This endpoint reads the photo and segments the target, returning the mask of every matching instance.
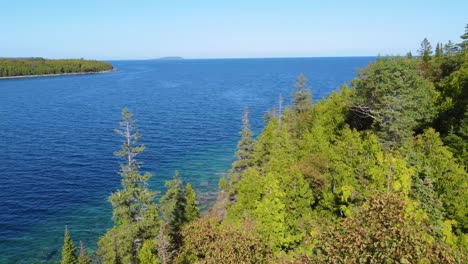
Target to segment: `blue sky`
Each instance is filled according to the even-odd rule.
[[[383,1],[353,1],[245,0],[230,1],[178,0],[159,1],[155,0],[114,1],[100,0],[61,1],[55,0],[28,1],[22,0],[0,0],[0,57],[16,57],[39,56],[50,58],[133,59],[156,58],[166,56],[180,56],[188,58],[302,57],[333,56],[365,56],[405,54],[409,50],[416,52],[422,39],[426,36],[433,44],[450,40],[458,42],[468,20],[468,1],[421,1],[401,0]]]

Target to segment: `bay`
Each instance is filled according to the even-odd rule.
[[[219,178],[228,172],[238,140],[243,108],[249,106],[252,129],[257,135],[263,126],[262,116],[277,103],[280,94],[286,104],[290,104],[296,76],[302,73],[307,76],[314,100],[318,100],[356,76],[357,69],[364,67],[376,57],[347,57],[341,58],[229,59],[205,60],[186,60],[110,61],[118,71],[104,74],[0,80],[0,263],[52,263],[59,260],[64,228],[67,224],[75,241],[83,240],[90,250],[95,250],[97,240],[111,225],[112,210],[106,198],[120,185],[119,160],[111,154],[120,148],[121,140],[113,131],[118,125],[121,110],[126,107],[134,113],[146,150],[140,157],[144,170],[155,173],[150,185],[152,189],[164,191],[164,182],[170,179],[178,169],[183,180],[191,182],[195,187],[202,207],[207,208],[215,195]]]

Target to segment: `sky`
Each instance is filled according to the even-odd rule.
[[[403,55],[411,50],[415,54],[425,36],[433,43],[452,41],[459,42],[459,36],[463,34],[468,21],[468,1],[456,0],[435,1],[405,0],[380,1],[344,0],[317,1],[313,0],[236,0],[218,1],[196,0],[125,0],[82,0],[78,1],[56,0],[0,0],[0,57],[80,58],[113,60],[118,59],[146,59],[170,56],[180,56],[186,58],[247,58],[270,57],[310,57]]]

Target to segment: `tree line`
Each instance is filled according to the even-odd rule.
[[[298,76],[291,106],[274,108],[265,116],[266,126],[256,138],[250,129],[248,108],[244,110],[236,160],[228,176],[220,178],[218,200],[207,213],[200,215],[197,205],[195,192],[189,184],[184,185],[178,173],[166,184],[167,190],[158,203],[154,201],[155,194],[146,186],[151,174],[141,174],[135,157],[145,149],[137,144],[139,137],[130,113],[124,109],[119,133],[124,137],[123,148],[115,154],[124,158],[121,168],[122,188],[111,195],[114,225],[100,240],[95,263],[404,263],[466,263],[468,244],[468,173],[466,169],[468,145],[468,24],[462,41],[448,52],[438,43],[435,55],[428,40],[423,41],[419,56],[380,57],[358,73],[358,77],[320,101],[314,102],[305,75]],[[66,229],[62,263],[90,263],[79,257]]]
[[[112,70],[113,66],[109,62],[91,60],[75,59],[67,59],[53,60],[41,58],[0,58],[0,77],[11,77],[18,76],[39,75],[56,74],[77,73],[83,73],[98,72]]]

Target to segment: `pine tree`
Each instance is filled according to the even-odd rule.
[[[407,59],[411,60],[413,56],[412,55],[411,51],[409,51],[406,55]]]
[[[153,241],[151,240],[145,240],[141,249],[138,254],[138,259],[141,264],[159,264],[157,256],[152,252],[154,251],[156,247]]]
[[[177,171],[172,181],[166,181],[167,192],[160,198],[160,206],[163,219],[163,225],[166,227],[163,229],[164,233],[159,236],[168,237],[170,243],[168,252],[175,252],[182,244],[182,237],[180,233],[183,226],[194,219],[198,216],[198,209],[196,206],[196,201],[195,192],[189,183],[188,186],[188,197],[187,194],[187,190],[183,189],[182,181],[179,178],[179,174]],[[188,203],[190,203],[190,208],[188,204]]]
[[[91,261],[86,252],[86,250],[83,242],[81,240],[80,242],[80,253],[78,259],[78,264],[91,264]]]
[[[424,59],[422,60],[427,63],[430,59],[432,54],[433,53],[431,44],[430,43],[427,38],[423,38],[425,39],[421,42],[421,45],[419,51],[420,56]]]
[[[306,77],[302,74],[301,74],[297,77],[295,86],[298,90],[293,93],[293,101],[294,109],[299,113],[304,113],[308,111],[312,108],[312,99],[311,92],[307,85],[307,81]]]
[[[242,118],[242,129],[240,133],[242,139],[238,143],[238,150],[234,155],[239,159],[233,163],[230,175],[231,184],[235,184],[237,182],[241,179],[242,175],[246,170],[248,168],[252,166],[254,161],[253,154],[253,149],[254,143],[253,134],[250,129],[249,112],[247,107],[245,107],[244,112]]]
[[[464,51],[467,51],[468,49],[468,23],[465,27],[465,33],[461,36],[460,37],[463,41],[459,44],[460,48]]]
[[[441,43],[437,43],[436,45],[435,56],[439,58],[443,56],[443,52],[442,45]]]
[[[187,183],[185,188],[186,198],[185,219],[186,223],[190,223],[197,218],[200,216],[198,205],[197,207],[196,193],[191,184]]]
[[[456,45],[452,42],[450,40],[444,45],[443,52],[446,55],[453,55],[457,53],[458,49]]]
[[[124,158],[125,163],[121,165],[122,188],[111,195],[109,199],[114,209],[113,213],[114,227],[105,234],[98,243],[100,247],[98,252],[104,259],[105,263],[138,263],[138,252],[144,241],[155,237],[158,229],[158,214],[156,204],[154,200],[155,193],[148,189],[147,184],[152,175],[148,173],[143,174],[139,173],[140,163],[134,158],[144,150],[144,145],[137,145],[140,137],[131,114],[127,109],[122,110],[122,122],[120,122],[121,129],[115,131],[124,138],[122,149],[114,153],[116,156]]]
[[[435,89],[433,84],[421,76],[417,61],[399,57],[380,58],[358,73],[359,78],[352,80],[352,84],[355,88],[355,92],[351,109],[365,120],[372,120],[374,126],[384,145],[388,147],[395,147],[400,145],[404,141],[410,139],[414,130],[432,120],[437,113],[437,109],[434,103],[438,93]]]
[[[62,255],[61,264],[77,264],[78,262],[76,254],[76,248],[72,240],[68,229],[66,225],[64,235],[64,242],[62,250]]]

